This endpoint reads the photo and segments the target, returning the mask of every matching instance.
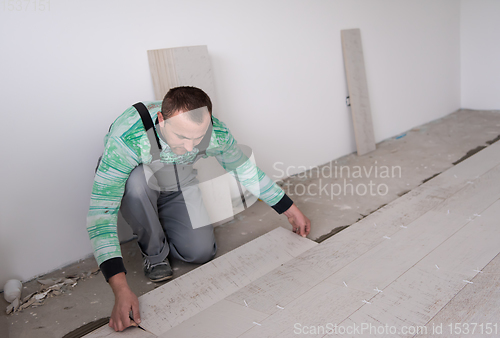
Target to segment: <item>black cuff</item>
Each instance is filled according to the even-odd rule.
[[[105,261],[100,265],[100,269],[107,282],[108,282],[110,278],[119,273],[123,272],[127,273],[127,272],[124,265],[122,257],[116,257]]]
[[[280,214],[281,214],[286,211],[292,206],[293,202],[285,193],[284,195],[280,201],[272,207],[272,208]]]

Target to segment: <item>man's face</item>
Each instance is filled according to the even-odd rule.
[[[166,120],[164,120],[160,112],[158,114],[159,123],[161,132],[171,149],[175,154],[180,155],[184,154],[189,151],[192,151],[194,147],[200,143],[205,135],[210,123],[210,116],[206,107],[205,107],[194,110],[203,117],[203,122],[200,124],[191,120],[186,113],[177,113],[172,117]]]

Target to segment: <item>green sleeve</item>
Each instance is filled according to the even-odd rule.
[[[215,156],[218,161],[226,171],[227,171],[247,188],[252,194],[261,199],[270,206],[274,206],[281,200],[285,193],[279,186],[275,183],[259,168],[246,156],[240,148],[229,130],[224,123],[214,118],[214,124],[213,137],[215,137],[212,148],[207,149],[207,155],[211,156]]]
[[[98,265],[107,260],[116,257],[121,257],[121,253],[119,241],[117,234],[117,217],[124,191],[126,182],[131,172],[139,163],[139,158],[135,151],[122,140],[124,139],[117,137],[111,137],[106,140],[105,149],[99,166],[95,176],[87,219],[87,229],[95,257],[97,261]]]

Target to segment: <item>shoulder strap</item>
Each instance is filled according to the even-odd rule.
[[[147,133],[148,138],[151,145],[151,155],[158,154],[161,150],[161,144],[159,140],[158,136],[155,131],[154,125],[148,110],[146,106],[141,102],[136,103],[132,106],[138,111],[145,129]]]

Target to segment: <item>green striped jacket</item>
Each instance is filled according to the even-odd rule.
[[[151,163],[150,145],[141,119],[136,109],[131,106],[115,120],[104,140],[104,150],[102,158],[96,172],[92,191],[87,219],[87,228],[94,254],[98,264],[113,258],[122,257],[117,233],[117,217],[125,187],[126,182],[132,170],[141,163],[146,164]],[[211,138],[205,157],[214,156],[224,168],[232,174],[236,171],[236,178],[253,194],[260,198],[266,203],[280,213],[286,210],[292,204],[282,189],[249,160],[243,161],[244,156],[226,125],[213,116],[213,126]],[[160,160],[165,163],[190,164],[199,152],[197,148],[180,156],[172,152],[167,143],[159,136],[162,147]],[[161,101],[144,102],[154,122],[161,107]]]

